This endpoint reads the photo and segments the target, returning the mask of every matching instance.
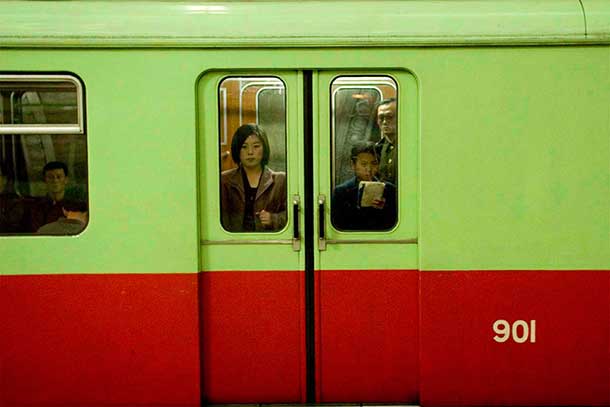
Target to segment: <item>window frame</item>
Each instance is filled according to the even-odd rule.
[[[12,83],[17,91],[22,90],[26,92],[30,90],[36,91],[45,86],[53,88],[54,84],[61,83],[74,85],[74,88],[69,87],[69,92],[76,91],[76,103],[70,106],[76,106],[76,123],[8,124],[0,123],[0,136],[24,137],[41,136],[68,136],[84,138],[85,148],[85,161],[86,171],[84,179],[86,190],[86,203],[88,208],[89,218],[83,227],[79,232],[66,234],[52,233],[39,233],[35,231],[0,233],[0,238],[15,237],[46,237],[59,238],[66,237],[71,238],[79,236],[88,228],[91,221],[90,213],[89,176],[89,148],[86,127],[85,96],[85,85],[80,77],[73,73],[68,72],[60,73],[28,73],[0,72],[0,83]],[[39,195],[32,195],[27,199],[38,199]],[[19,89],[19,83],[24,83],[23,88]]]
[[[83,85],[77,77],[67,74],[0,74],[0,82],[19,82],[30,83],[69,82],[73,83],[76,88],[77,124],[4,124],[0,123],[0,134],[18,134],[22,135],[37,134],[47,134],[51,135],[58,134],[76,134],[81,135],[85,134],[84,103]]]

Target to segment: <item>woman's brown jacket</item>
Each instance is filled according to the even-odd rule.
[[[254,214],[264,210],[271,213],[271,225],[265,228],[261,223],[259,218],[255,216],[255,231],[274,231],[282,229],[286,223],[286,174],[282,172],[277,172],[265,167],[261,176],[254,203]],[[225,229],[232,232],[243,232],[243,225],[245,205],[245,193],[241,169],[239,167],[225,171],[221,175],[221,202],[222,224]]]

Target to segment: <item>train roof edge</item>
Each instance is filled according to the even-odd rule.
[[[283,1],[225,1],[221,2],[147,1],[81,1],[0,1],[0,47],[193,47],[216,48],[239,47],[323,47],[376,46],[444,46],[574,44],[610,44],[610,2],[603,0],[552,0],[541,2],[522,0],[504,0],[474,1],[470,0],[412,1],[383,0]]]

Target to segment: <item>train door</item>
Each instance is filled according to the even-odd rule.
[[[212,72],[201,77],[198,87],[201,236],[201,289],[202,391],[205,402],[218,403],[329,402],[417,402],[418,307],[416,174],[417,162],[416,81],[407,72],[259,71],[253,72]],[[384,137],[376,118],[379,104],[387,104],[385,113],[395,127],[391,146],[383,146]],[[248,166],[272,169],[271,176],[261,173],[258,190],[248,192]],[[248,195],[253,201],[249,209],[234,202],[248,202]],[[273,221],[261,217],[262,211],[269,213]],[[261,149],[259,162],[252,147]],[[269,195],[259,190],[269,183]],[[275,188],[283,182],[286,189]]]
[[[269,73],[214,72],[205,74],[198,83],[200,196],[201,226],[201,272],[200,288],[202,388],[204,401],[213,403],[298,402],[305,400],[304,285],[304,253],[298,227],[302,218],[299,212],[303,190],[302,157],[299,153],[302,137],[302,75],[296,72],[275,72]],[[265,167],[265,173],[259,174],[259,188],[253,191],[245,171]],[[266,220],[260,215],[263,211],[270,215]],[[246,218],[242,215],[247,212],[254,215]]]
[[[314,136],[316,177],[314,188],[317,207],[315,293],[317,397],[320,402],[380,402],[417,403],[418,311],[417,235],[417,97],[416,82],[410,74],[401,71],[356,73],[332,71],[322,71],[317,74],[317,112],[319,120]],[[376,204],[371,198],[381,198],[382,204]]]

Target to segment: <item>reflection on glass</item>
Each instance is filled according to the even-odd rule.
[[[236,77],[223,80],[219,88],[220,114],[220,132],[219,143],[220,149],[221,223],[226,230],[232,232],[266,232],[282,230],[286,223],[286,163],[285,86],[280,79],[268,77]]]
[[[395,81],[389,77],[339,77],[331,83],[332,107],[332,144],[333,148],[332,173],[333,194],[331,208],[331,219],[335,228],[346,231],[389,230],[397,223],[397,178],[398,166],[397,157],[398,147],[396,106],[397,108],[397,89]]]
[[[10,108],[12,115],[4,120],[4,124],[78,124],[77,89],[74,82],[52,82],[48,83],[34,82],[12,82],[8,81],[0,84],[0,90],[6,103]]]

